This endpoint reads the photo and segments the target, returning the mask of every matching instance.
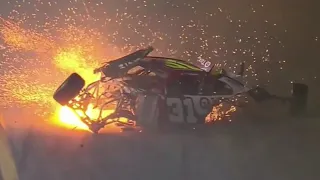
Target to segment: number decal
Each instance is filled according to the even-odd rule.
[[[202,116],[209,113],[211,111],[213,102],[213,100],[209,98],[211,97],[199,96],[185,96],[188,98],[192,99],[192,100],[194,104],[194,111],[198,114],[196,115],[200,115]]]
[[[193,102],[191,98],[187,98],[183,100],[183,103],[185,107],[186,113],[186,119],[187,123],[197,123],[197,118],[195,117],[194,108]]]
[[[167,98],[167,105],[169,108],[170,109],[169,114],[169,119],[171,122],[178,123],[183,123],[184,121],[184,114],[182,102],[179,98]]]
[[[119,64],[118,68],[119,67],[121,69],[127,68],[128,67],[134,63],[132,62],[125,62],[127,63]]]
[[[132,65],[140,60],[140,58],[138,58],[132,61],[125,62],[121,64],[118,65],[119,69],[124,69],[130,66],[131,65]]]
[[[189,123],[197,123],[197,117],[195,116],[193,103],[192,99],[188,98],[182,100],[179,98],[167,98],[167,105],[169,108],[169,120],[174,123],[184,123],[186,118],[186,122]]]
[[[189,124],[196,123],[202,121],[202,117],[208,115],[206,114],[210,113],[214,105],[218,104],[219,100],[223,97],[201,96],[193,96],[187,95],[181,98],[167,98],[167,106],[169,111],[168,116],[169,116],[169,120],[174,123],[191,123]]]
[[[211,62],[201,58],[202,57],[199,57],[198,62],[206,68],[210,67],[211,66]]]

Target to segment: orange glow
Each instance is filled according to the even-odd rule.
[[[72,128],[89,131],[89,129],[87,125],[81,121],[80,117],[86,116],[80,111],[74,111],[68,107],[64,106],[63,106],[59,108],[58,107],[57,114],[58,115],[55,121],[54,125],[55,124],[59,126],[74,129]],[[99,114],[99,110],[97,109],[93,109],[93,105],[91,103],[85,113],[86,113],[87,117],[88,115],[93,121],[97,119]],[[106,116],[114,112],[113,110],[104,110],[103,112],[103,116]]]
[[[58,71],[62,73],[61,79],[65,78],[71,73],[75,72],[82,76],[85,80],[87,85],[99,79],[99,75],[93,74],[93,69],[99,66],[99,60],[102,59],[98,52],[100,45],[95,41],[101,37],[98,31],[93,31],[80,28],[70,25],[66,28],[58,30],[60,37],[58,38],[64,40],[60,43],[53,41],[54,37],[49,34],[44,33],[40,33],[22,28],[19,23],[15,23],[1,18],[0,23],[1,28],[0,33],[5,42],[8,46],[10,51],[32,51],[44,60],[53,60],[52,63]],[[35,85],[33,85],[33,78],[39,79],[39,77],[33,77],[25,84],[21,84],[21,82],[25,82],[30,77],[20,73],[13,73],[12,77],[6,77],[6,83],[4,83],[11,92],[8,96],[28,104],[29,103],[35,103],[39,105],[43,103],[51,104],[54,107],[59,105],[46,96],[52,96],[52,93],[58,84],[45,83],[50,87]],[[89,129],[86,125],[80,121],[79,117],[70,109],[66,107],[56,107],[57,110],[54,116],[59,118],[57,125],[64,127],[77,127],[77,129]]]
[[[80,119],[77,114],[78,113],[82,116],[80,112],[75,112],[67,107],[60,107],[52,98],[52,94],[64,79],[74,72],[83,77],[87,85],[95,81],[99,80],[100,76],[93,73],[94,68],[99,67],[101,62],[121,56],[122,49],[107,45],[108,40],[104,39],[104,35],[100,33],[98,29],[93,29],[70,23],[62,27],[58,26],[54,26],[49,28],[41,28],[45,31],[40,31],[30,28],[24,28],[26,21],[17,21],[0,18],[0,38],[5,42],[5,52],[4,56],[6,60],[11,61],[27,62],[28,67],[22,66],[21,69],[15,68],[6,73],[0,80],[3,88],[7,90],[5,95],[2,96],[6,98],[4,102],[14,104],[18,102],[23,105],[29,106],[34,105],[36,111],[40,112],[39,115],[48,116],[43,112],[50,112],[50,110],[57,109],[53,113],[53,119],[52,123],[62,127],[88,130],[88,128]],[[94,109],[90,106],[87,110],[86,114],[95,121],[100,110]],[[31,52],[35,56],[28,59],[23,55]],[[103,110],[104,116],[113,112],[112,110]]]
[[[75,128],[83,130],[89,130],[88,126],[82,122],[75,112],[69,108],[65,106],[62,106],[59,110],[58,112],[59,116],[58,115],[59,120],[57,124],[62,126],[64,127],[71,128]]]
[[[235,106],[231,106],[227,109],[226,110],[226,106],[221,103],[218,105],[213,107],[212,111],[207,116],[205,119],[206,124],[207,123],[211,123],[217,121],[222,120],[226,117],[232,116],[230,115],[237,110]]]
[[[75,72],[76,72],[85,79],[87,85],[99,79],[99,75],[93,74],[93,67],[98,65],[92,62],[93,63],[91,63],[87,61],[85,53],[84,48],[80,47],[71,47],[73,48],[68,48],[62,49],[58,52],[54,58],[54,62],[55,64],[58,68],[70,73]],[[61,108],[58,112],[60,121],[59,125],[64,126],[71,126],[76,127],[80,129],[83,129],[88,130],[88,128],[79,118],[70,108],[65,107],[61,107]],[[86,113],[90,116],[94,115],[99,113],[95,113],[90,107]],[[79,113],[81,112],[76,112]]]
[[[36,32],[32,30],[28,30],[21,28],[21,22],[16,23],[11,21],[0,18],[0,34],[1,34],[4,41],[10,49],[14,51],[21,50],[30,51],[34,51],[37,53],[46,52],[53,48],[55,45],[51,39],[45,34],[41,34]]]

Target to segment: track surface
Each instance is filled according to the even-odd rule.
[[[51,126],[41,125],[31,127],[21,122],[13,126],[7,126],[12,144],[21,180],[69,180],[73,179],[82,180],[98,180],[102,179],[125,180],[165,180],[211,179],[223,180],[250,180],[263,179],[282,180],[287,179],[294,180],[309,179],[320,179],[319,164],[320,142],[319,144],[320,127],[317,119],[277,119],[270,120],[266,117],[257,121],[238,121],[230,123],[219,123],[207,134],[192,133],[188,134],[153,134],[141,133],[103,134],[95,136],[86,132],[74,131],[57,128]],[[5,117],[8,124],[14,123],[13,116],[6,113]]]

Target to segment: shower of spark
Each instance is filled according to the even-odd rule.
[[[233,71],[244,58],[248,66],[246,75],[249,80],[259,81],[258,70],[262,68],[261,63],[265,64],[263,73],[270,74],[270,47],[283,47],[282,42],[267,32],[258,32],[255,28],[243,30],[249,22],[245,19],[232,19],[232,14],[219,7],[206,8],[203,2],[199,0],[188,3],[184,2],[141,0],[127,1],[129,0],[108,1],[107,5],[105,1],[77,0],[62,1],[50,0],[24,0],[14,2],[8,1],[8,5],[12,10],[9,14],[1,16],[0,23],[0,50],[3,55],[0,65],[2,72],[0,80],[2,97],[1,106],[9,106],[16,105],[37,108],[40,115],[49,115],[43,112],[53,113],[59,108],[60,114],[68,114],[68,110],[58,107],[52,99],[52,95],[56,87],[72,72],[78,72],[89,83],[97,79],[92,70],[102,62],[119,56],[129,51],[152,44],[157,50],[158,55],[170,56],[185,59],[194,63],[199,56],[217,63]],[[228,27],[220,28],[208,24],[212,21],[216,21]],[[225,30],[230,27],[234,30],[233,35],[224,35]],[[263,5],[257,8],[252,7],[247,11],[254,14],[258,9],[263,9]],[[278,60],[276,64],[284,64],[285,60]],[[163,12],[160,7],[167,10]]]
[[[6,60],[3,66],[8,65],[8,72],[3,75],[1,79],[2,85],[2,91],[4,91],[5,105],[9,105],[18,104],[29,107],[33,105],[40,106],[39,113],[48,112],[47,108],[55,108],[55,104],[52,99],[52,94],[59,83],[61,83],[61,79],[75,71],[84,77],[87,83],[95,81],[98,77],[92,73],[94,68],[98,66],[99,62],[102,58],[98,53],[100,43],[98,41],[101,36],[97,31],[93,31],[71,25],[69,25],[64,29],[57,28],[55,32],[37,32],[33,30],[22,28],[22,24],[9,20],[1,19],[1,27],[0,31],[6,48],[5,55]],[[65,108],[59,108],[60,114],[67,114]],[[66,115],[69,120],[73,121],[71,117]],[[31,56],[27,57],[30,52]]]

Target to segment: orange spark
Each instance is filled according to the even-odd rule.
[[[227,117],[231,116],[232,113],[236,111],[236,107],[234,106],[230,106],[229,108],[225,105],[222,104],[224,103],[220,103],[219,105],[213,107],[212,111],[209,113],[205,119],[206,123],[211,123],[215,121],[223,120],[226,116]]]
[[[14,51],[25,52],[32,52],[36,53],[36,59],[32,58],[30,62],[26,62],[27,66],[34,65],[31,67],[24,67],[11,69],[10,73],[6,74],[1,78],[2,88],[5,94],[6,103],[23,104],[27,106],[37,105],[42,111],[46,112],[50,109],[59,109],[57,112],[59,121],[58,125],[68,124],[83,129],[85,127],[78,117],[69,109],[65,107],[57,108],[57,103],[53,102],[52,95],[55,89],[70,73],[75,72],[79,73],[85,79],[87,84],[99,79],[99,76],[93,74],[93,69],[99,65],[99,60],[102,59],[98,50],[102,50],[96,40],[101,38],[99,32],[69,25],[64,29],[59,27],[56,31],[58,35],[55,36],[46,32],[38,33],[32,30],[22,28],[22,24],[0,19],[0,34],[6,45],[7,58],[13,59],[21,57],[11,57],[20,53],[13,53]],[[34,60],[39,62],[34,64]],[[40,69],[39,66],[45,66]],[[52,71],[58,71],[54,74]]]
[[[49,51],[54,45],[54,44],[48,37],[43,34],[41,34],[31,30],[27,30],[22,28],[20,23],[16,23],[11,21],[0,18],[0,33],[4,42],[14,50],[21,50],[28,51],[41,52],[41,53]]]

